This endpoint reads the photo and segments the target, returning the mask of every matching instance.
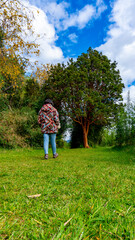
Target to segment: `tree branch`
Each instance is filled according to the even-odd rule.
[[[8,0],[7,0],[0,6],[0,10],[6,3],[7,1],[8,3]]]

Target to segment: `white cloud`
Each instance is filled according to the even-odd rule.
[[[40,59],[42,59],[43,61],[44,57],[46,61],[50,61],[50,62],[54,61],[54,62],[59,60],[64,57],[61,49],[55,45],[55,42],[58,37],[57,36],[54,29],[53,25],[49,24],[48,21],[48,20],[45,14],[42,10],[39,10],[39,14],[36,14],[36,10],[35,13],[35,20],[33,21],[33,25],[35,33],[36,34],[40,34],[41,36],[38,40],[39,45],[40,43]]]
[[[68,8],[70,7],[70,4],[64,1],[58,4],[55,2],[48,2],[44,9],[48,16],[50,20],[58,30],[60,31],[68,29],[70,27],[76,27],[80,29],[84,28],[90,21],[91,20],[100,17],[101,13],[106,10],[106,7],[103,1],[104,0],[97,0],[95,7],[94,5],[86,4],[82,9],[78,10],[75,11],[77,12],[71,13],[68,12]]]
[[[71,41],[75,43],[77,43],[77,40],[78,36],[74,33],[73,33],[68,36]]]
[[[96,4],[97,8],[96,18],[97,17],[99,17],[103,11],[104,12],[107,8],[108,7],[104,4],[103,0],[97,0]]]
[[[135,50],[134,52],[135,46],[135,1],[133,0],[116,0],[114,3],[112,11],[110,18],[110,22],[111,22],[110,28],[107,34],[107,38],[105,39],[105,43],[96,49],[100,51],[101,51],[106,55],[112,60],[116,60],[118,63],[118,67],[120,71],[121,75],[121,76],[126,87],[125,91],[124,91],[123,95],[125,98],[125,92],[127,92],[129,88],[128,87],[129,84],[130,86],[135,79]],[[132,96],[133,97],[134,86],[130,87]],[[135,96],[135,91],[134,94]]]
[[[44,11],[40,9],[35,6],[28,3],[28,2],[24,1],[25,6],[29,7],[33,12],[34,16],[32,23],[34,32],[34,36],[28,36],[28,40],[30,40],[34,41],[35,36],[40,35],[40,37],[36,39],[35,38],[35,42],[39,44],[40,55],[36,58],[35,56],[32,60],[32,61],[36,61],[37,60],[41,63],[54,63],[64,61],[64,57],[61,48],[56,46],[55,42],[58,38],[54,26],[48,22],[48,19]]]
[[[81,29],[85,27],[91,19],[99,17],[104,8],[103,9],[104,4],[102,0],[97,0],[96,4],[95,6],[91,5],[86,5],[81,9],[73,13],[69,13],[70,4],[68,2],[64,1],[58,4],[55,0],[44,0],[44,2],[40,0],[34,1],[36,0],[21,0],[28,7],[33,10],[34,14],[33,26],[35,35],[40,35],[40,38],[35,41],[41,46],[39,48],[40,52],[40,56],[37,58],[32,58],[32,62],[33,61],[37,60],[42,63],[48,63],[67,62],[63,55],[62,49],[56,45],[56,41],[58,38],[56,32],[65,30],[72,26],[74,26]],[[75,33],[68,36],[73,43],[77,43],[77,36]],[[35,39],[29,36],[29,40],[33,40]],[[41,7],[40,8],[36,7],[36,4]],[[39,14],[36,12],[39,11]],[[42,10],[41,8],[42,5]]]
[[[68,3],[63,1],[64,2],[62,2],[58,4],[55,2],[48,2],[45,7],[44,10],[44,12],[48,15],[48,19],[50,20],[50,22],[56,27],[54,28],[61,29],[61,24],[64,19],[68,18],[68,13],[66,9],[70,6],[69,5]]]
[[[67,20],[66,18],[63,22],[63,26],[65,30],[66,29],[72,26],[75,26],[81,29],[85,27],[86,25],[94,15],[95,14],[95,10],[93,6],[91,5],[86,5],[86,6],[76,13],[74,15],[74,13],[69,16]]]

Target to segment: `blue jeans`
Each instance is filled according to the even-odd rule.
[[[43,140],[43,145],[45,154],[48,154],[49,142],[49,138],[50,136],[52,151],[54,155],[56,152],[56,133],[52,133],[48,134],[44,133],[43,136],[44,142]]]

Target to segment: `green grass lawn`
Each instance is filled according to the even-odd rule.
[[[27,239],[64,240],[71,239],[76,240],[95,239],[99,240],[103,239],[107,240],[112,239],[135,239],[134,232],[134,199],[135,195],[134,182],[134,168],[135,152],[133,148],[126,148],[122,150],[111,148],[102,148],[98,147],[93,149],[58,149],[59,158],[54,160],[50,149],[49,160],[43,160],[43,149],[34,149],[0,150],[0,165],[1,169],[0,178],[0,239]],[[41,193],[41,196],[33,199],[27,196]]]

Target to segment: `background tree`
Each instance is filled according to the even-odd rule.
[[[46,64],[46,65],[44,64],[39,65],[41,66],[37,65],[36,68],[34,65],[33,70],[31,76],[37,81],[38,81],[40,88],[42,88],[42,87],[47,79],[48,79],[50,72],[50,64]]]
[[[121,110],[118,115],[118,118],[116,124],[116,141],[117,145],[121,146],[124,145],[134,145],[135,141],[135,105],[130,99],[130,92],[128,92],[127,101],[127,102],[123,108]]]
[[[0,50],[3,54],[4,50],[8,55],[15,56],[19,59],[19,58],[23,56],[26,61],[26,55],[33,53],[38,53],[38,46],[33,39],[31,42],[29,38],[28,40],[28,36],[32,35],[34,32],[32,28],[32,21],[34,17],[34,15],[32,11],[27,7],[22,4],[21,1],[17,0],[1,0],[0,3],[0,22],[1,30],[2,30],[4,34],[3,35],[4,46],[8,47]]]
[[[67,66],[61,65],[54,66],[51,70],[51,74],[46,82],[46,90],[49,94],[54,96],[61,104],[61,108],[65,113],[68,116],[74,121],[78,123],[82,126],[83,134],[83,139],[84,147],[89,147],[88,142],[88,134],[90,125],[94,124],[99,125],[107,125],[115,116],[117,112],[119,105],[119,101],[123,99],[121,95],[124,85],[121,81],[119,70],[117,70],[117,66],[116,62],[112,62],[104,55],[95,50],[89,48],[87,53],[84,53],[76,59],[78,60],[74,62],[71,58]]]
[[[40,96],[40,90],[39,83],[33,78],[27,77],[26,81],[25,82],[24,90],[22,100],[23,101],[22,104],[23,106],[27,106],[33,109],[34,108],[35,110],[36,106],[37,104],[38,106],[38,99]],[[39,106],[36,107],[39,108]]]
[[[34,16],[33,12],[22,4],[20,0],[1,0],[0,3],[0,80],[1,94],[10,95],[10,100],[12,95],[14,95],[18,87],[22,87],[22,84],[24,80],[24,70],[29,62],[29,58],[30,54],[39,54],[38,46],[34,41],[30,41],[30,36],[34,33],[32,29],[32,20]]]
[[[61,121],[61,127],[58,133],[57,139],[62,139],[62,135],[68,127],[70,125],[70,121],[68,116],[66,115],[64,110],[62,100],[63,88],[64,84],[62,87],[61,83],[64,82],[63,74],[64,68],[65,67],[63,63],[62,65],[58,63],[57,65],[51,65],[48,70],[48,79],[45,80],[44,83],[41,88],[41,93],[42,99],[49,98],[53,100],[55,106],[59,113],[60,123]]]
[[[88,144],[93,147],[93,146],[98,145],[101,143],[102,139],[103,126],[101,125],[91,124],[89,128],[88,139]],[[71,134],[71,140],[70,144],[71,148],[77,148],[82,147],[84,146],[83,141],[83,131],[82,127],[79,123],[75,122],[73,124],[73,128]]]

